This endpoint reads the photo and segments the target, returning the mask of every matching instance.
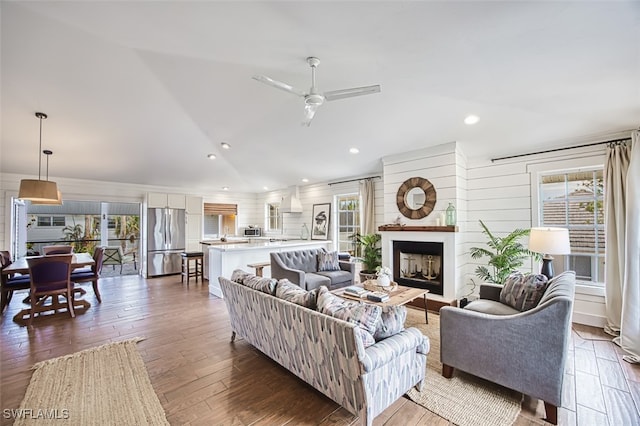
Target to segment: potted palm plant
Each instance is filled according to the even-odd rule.
[[[510,274],[518,269],[524,262],[526,258],[533,257],[539,261],[540,255],[530,251],[519,241],[522,237],[529,236],[530,229],[516,229],[504,237],[498,237],[491,233],[485,224],[481,221],[479,221],[483,229],[483,233],[488,237],[487,248],[477,247],[472,247],[470,254],[473,259],[479,259],[485,257],[489,257],[488,266],[478,266],[475,271],[476,275],[484,281],[490,283],[503,284],[508,276]]]
[[[377,277],[376,272],[381,266],[381,248],[379,244],[381,239],[381,235],[375,233],[362,235],[356,232],[355,239],[361,248],[361,255],[360,260],[363,264],[363,268],[360,272],[360,281],[363,282],[367,280],[375,280]]]

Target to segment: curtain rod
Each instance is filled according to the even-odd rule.
[[[329,186],[337,184],[339,184],[357,181],[368,179],[380,178],[382,177],[378,175],[376,176],[372,176],[354,179],[341,181],[328,183]]]
[[[534,155],[548,153],[566,150],[587,147],[604,144],[617,143],[629,141],[631,140],[631,137],[624,138],[611,140],[579,145],[567,147],[552,149],[548,150],[516,155],[502,157],[496,158],[491,159],[491,162],[502,160]]]

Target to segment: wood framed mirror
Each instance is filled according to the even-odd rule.
[[[413,177],[403,182],[398,190],[396,200],[398,208],[402,215],[410,219],[420,219],[425,217],[432,212],[436,202],[437,197],[436,190],[429,180],[419,177]]]

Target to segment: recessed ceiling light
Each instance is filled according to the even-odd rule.
[[[464,119],[464,123],[468,125],[472,125],[478,123],[479,121],[479,117],[475,115],[469,115]]]
[[[212,154],[208,154],[207,157],[207,158],[212,160],[215,159],[216,159],[216,155],[211,153]]]
[[[230,188],[226,186],[222,188],[224,191],[228,191],[229,189]]]
[[[266,186],[263,187],[264,190],[268,190],[268,187]]]
[[[358,148],[352,147],[354,148],[350,148],[349,152],[352,154],[358,154],[360,152]]]
[[[225,149],[229,149],[232,147],[226,142],[222,142],[221,145],[222,148]]]
[[[309,182],[309,179],[305,178],[300,179],[303,180],[301,181],[305,183]]]

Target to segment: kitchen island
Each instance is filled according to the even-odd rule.
[[[270,252],[291,251],[305,249],[324,248],[331,251],[332,241],[316,240],[290,240],[286,241],[262,241],[256,242],[235,244],[231,242],[221,245],[208,245],[208,269],[205,273],[209,280],[209,293],[222,298],[222,294],[218,280],[219,275],[230,279],[232,272],[236,269],[241,269],[248,272],[252,272],[247,264],[251,263],[270,262]],[[264,276],[270,276],[270,268],[266,267]]]

